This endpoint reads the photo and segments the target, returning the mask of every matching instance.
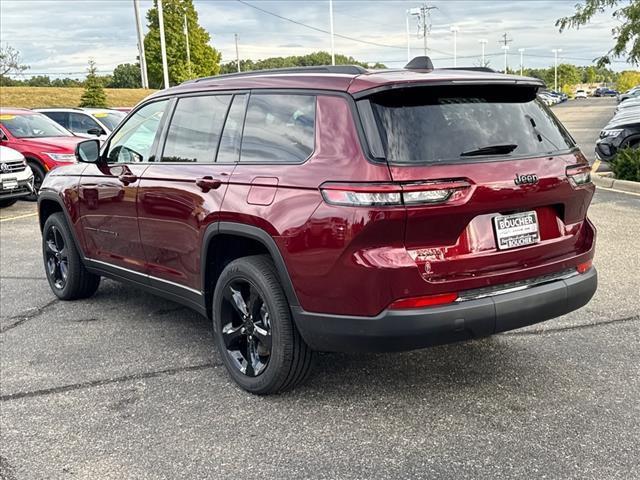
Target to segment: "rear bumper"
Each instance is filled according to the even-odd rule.
[[[445,306],[411,310],[386,310],[374,317],[362,317],[312,313],[306,312],[299,307],[292,309],[296,324],[303,338],[311,348],[322,351],[367,352],[402,351],[487,336],[541,322],[570,312],[587,304],[597,289],[597,272],[593,267],[587,272],[514,292],[459,302]]]

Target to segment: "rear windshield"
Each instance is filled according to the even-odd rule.
[[[551,112],[536,96],[536,89],[531,87],[488,86],[435,86],[392,90],[376,94],[368,98],[381,138],[386,159],[392,163],[440,163],[467,162],[489,156],[507,158],[544,155],[566,151],[575,147],[573,140]]]
[[[126,115],[121,112],[115,111],[113,112],[101,112],[93,114],[94,117],[99,119],[109,130],[114,130],[120,122],[124,119]]]
[[[0,123],[11,132],[14,137],[21,138],[55,137],[62,136],[72,136],[72,134],[46,116],[41,114],[22,114],[18,115],[2,114],[0,117]]]

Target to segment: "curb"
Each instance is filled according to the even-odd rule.
[[[640,182],[636,182],[624,180],[616,180],[610,172],[604,173],[596,173],[592,175],[592,181],[597,187],[617,190],[630,193],[640,194]]]

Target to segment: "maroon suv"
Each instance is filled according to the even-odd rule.
[[[232,378],[253,393],[274,393],[297,385],[309,373],[314,351],[397,351],[485,336],[554,318],[586,305],[596,290],[597,276],[592,264],[596,231],[586,215],[594,190],[587,161],[550,110],[536,98],[539,80],[484,71],[433,69],[425,57],[413,68],[375,72],[348,66],[258,72],[200,79],[158,92],[138,105],[101,148],[96,140],[82,141],[76,152],[80,163],[51,171],[42,187],[39,203],[46,273],[54,293],[64,300],[88,297],[96,291],[101,276],[118,279],[189,306],[212,319],[216,346]]]

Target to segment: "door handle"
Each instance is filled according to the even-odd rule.
[[[118,178],[125,186],[138,180],[137,176],[131,173],[127,173],[120,175]]]
[[[205,194],[210,190],[219,188],[222,184],[222,180],[209,176],[206,176],[196,179],[196,184]]]

